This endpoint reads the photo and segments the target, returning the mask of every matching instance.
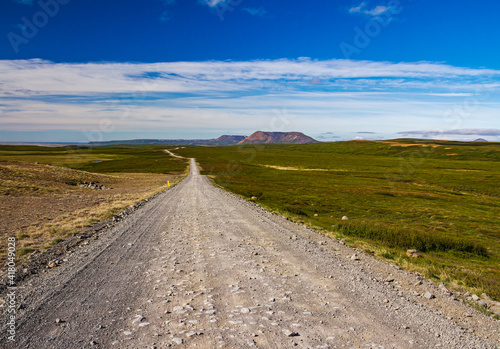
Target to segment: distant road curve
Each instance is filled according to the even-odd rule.
[[[166,152],[173,157],[175,157],[179,158],[186,159],[186,158],[176,154],[172,153],[170,150],[164,149],[165,153]]]

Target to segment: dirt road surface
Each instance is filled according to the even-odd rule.
[[[215,187],[202,175],[191,159],[191,173],[183,182],[159,195],[114,227],[67,256],[67,262],[21,284],[15,294],[21,307],[17,312],[15,342],[7,341],[6,320],[2,323],[1,348],[280,348],[496,348],[499,344],[499,322],[465,306],[451,295],[425,280],[349,248],[341,243],[266,211],[255,205]],[[436,298],[422,297],[427,292],[432,293]]]

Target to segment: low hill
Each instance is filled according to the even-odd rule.
[[[239,144],[247,144],[270,143],[287,143],[296,144],[315,143],[319,142],[314,139],[300,132],[272,132],[256,131],[251,135],[238,143]]]
[[[89,145],[100,146],[126,144],[134,145],[157,144],[180,145],[233,145],[245,139],[246,136],[236,135],[224,135],[214,139],[146,139],[124,140],[119,140],[96,142],[90,142]]]
[[[214,140],[215,145],[229,145],[236,144],[239,142],[240,142],[246,138],[246,136],[232,135],[223,135]]]

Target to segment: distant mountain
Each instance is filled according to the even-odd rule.
[[[488,141],[482,138],[479,138],[473,141],[474,142],[488,142]]]
[[[240,142],[246,138],[246,136],[234,135],[223,135],[214,140],[217,146],[218,145],[229,145],[236,144]]]
[[[110,145],[117,145],[121,144],[132,145],[158,144],[181,145],[233,145],[245,139],[246,136],[236,135],[224,135],[214,139],[194,139],[190,140],[180,139],[146,139],[124,140],[105,141],[99,142],[90,142],[89,145],[101,146]]]
[[[314,143],[319,142],[314,139],[300,132],[269,132],[257,131],[248,137],[238,143],[239,144],[248,144],[271,143],[288,143],[297,144]]]
[[[149,144],[180,145],[206,145],[219,146],[224,145],[247,144],[270,143],[288,143],[297,144],[314,143],[319,142],[314,139],[300,132],[269,132],[257,131],[248,137],[240,135],[223,135],[215,139],[146,139],[124,140],[119,140],[96,142],[91,142],[88,144],[92,146],[127,145],[145,145]]]

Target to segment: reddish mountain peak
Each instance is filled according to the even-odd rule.
[[[289,143],[298,144],[313,143],[318,142],[310,137],[300,132],[274,132],[256,131],[251,135],[238,143],[239,144],[246,144],[269,143]]]

